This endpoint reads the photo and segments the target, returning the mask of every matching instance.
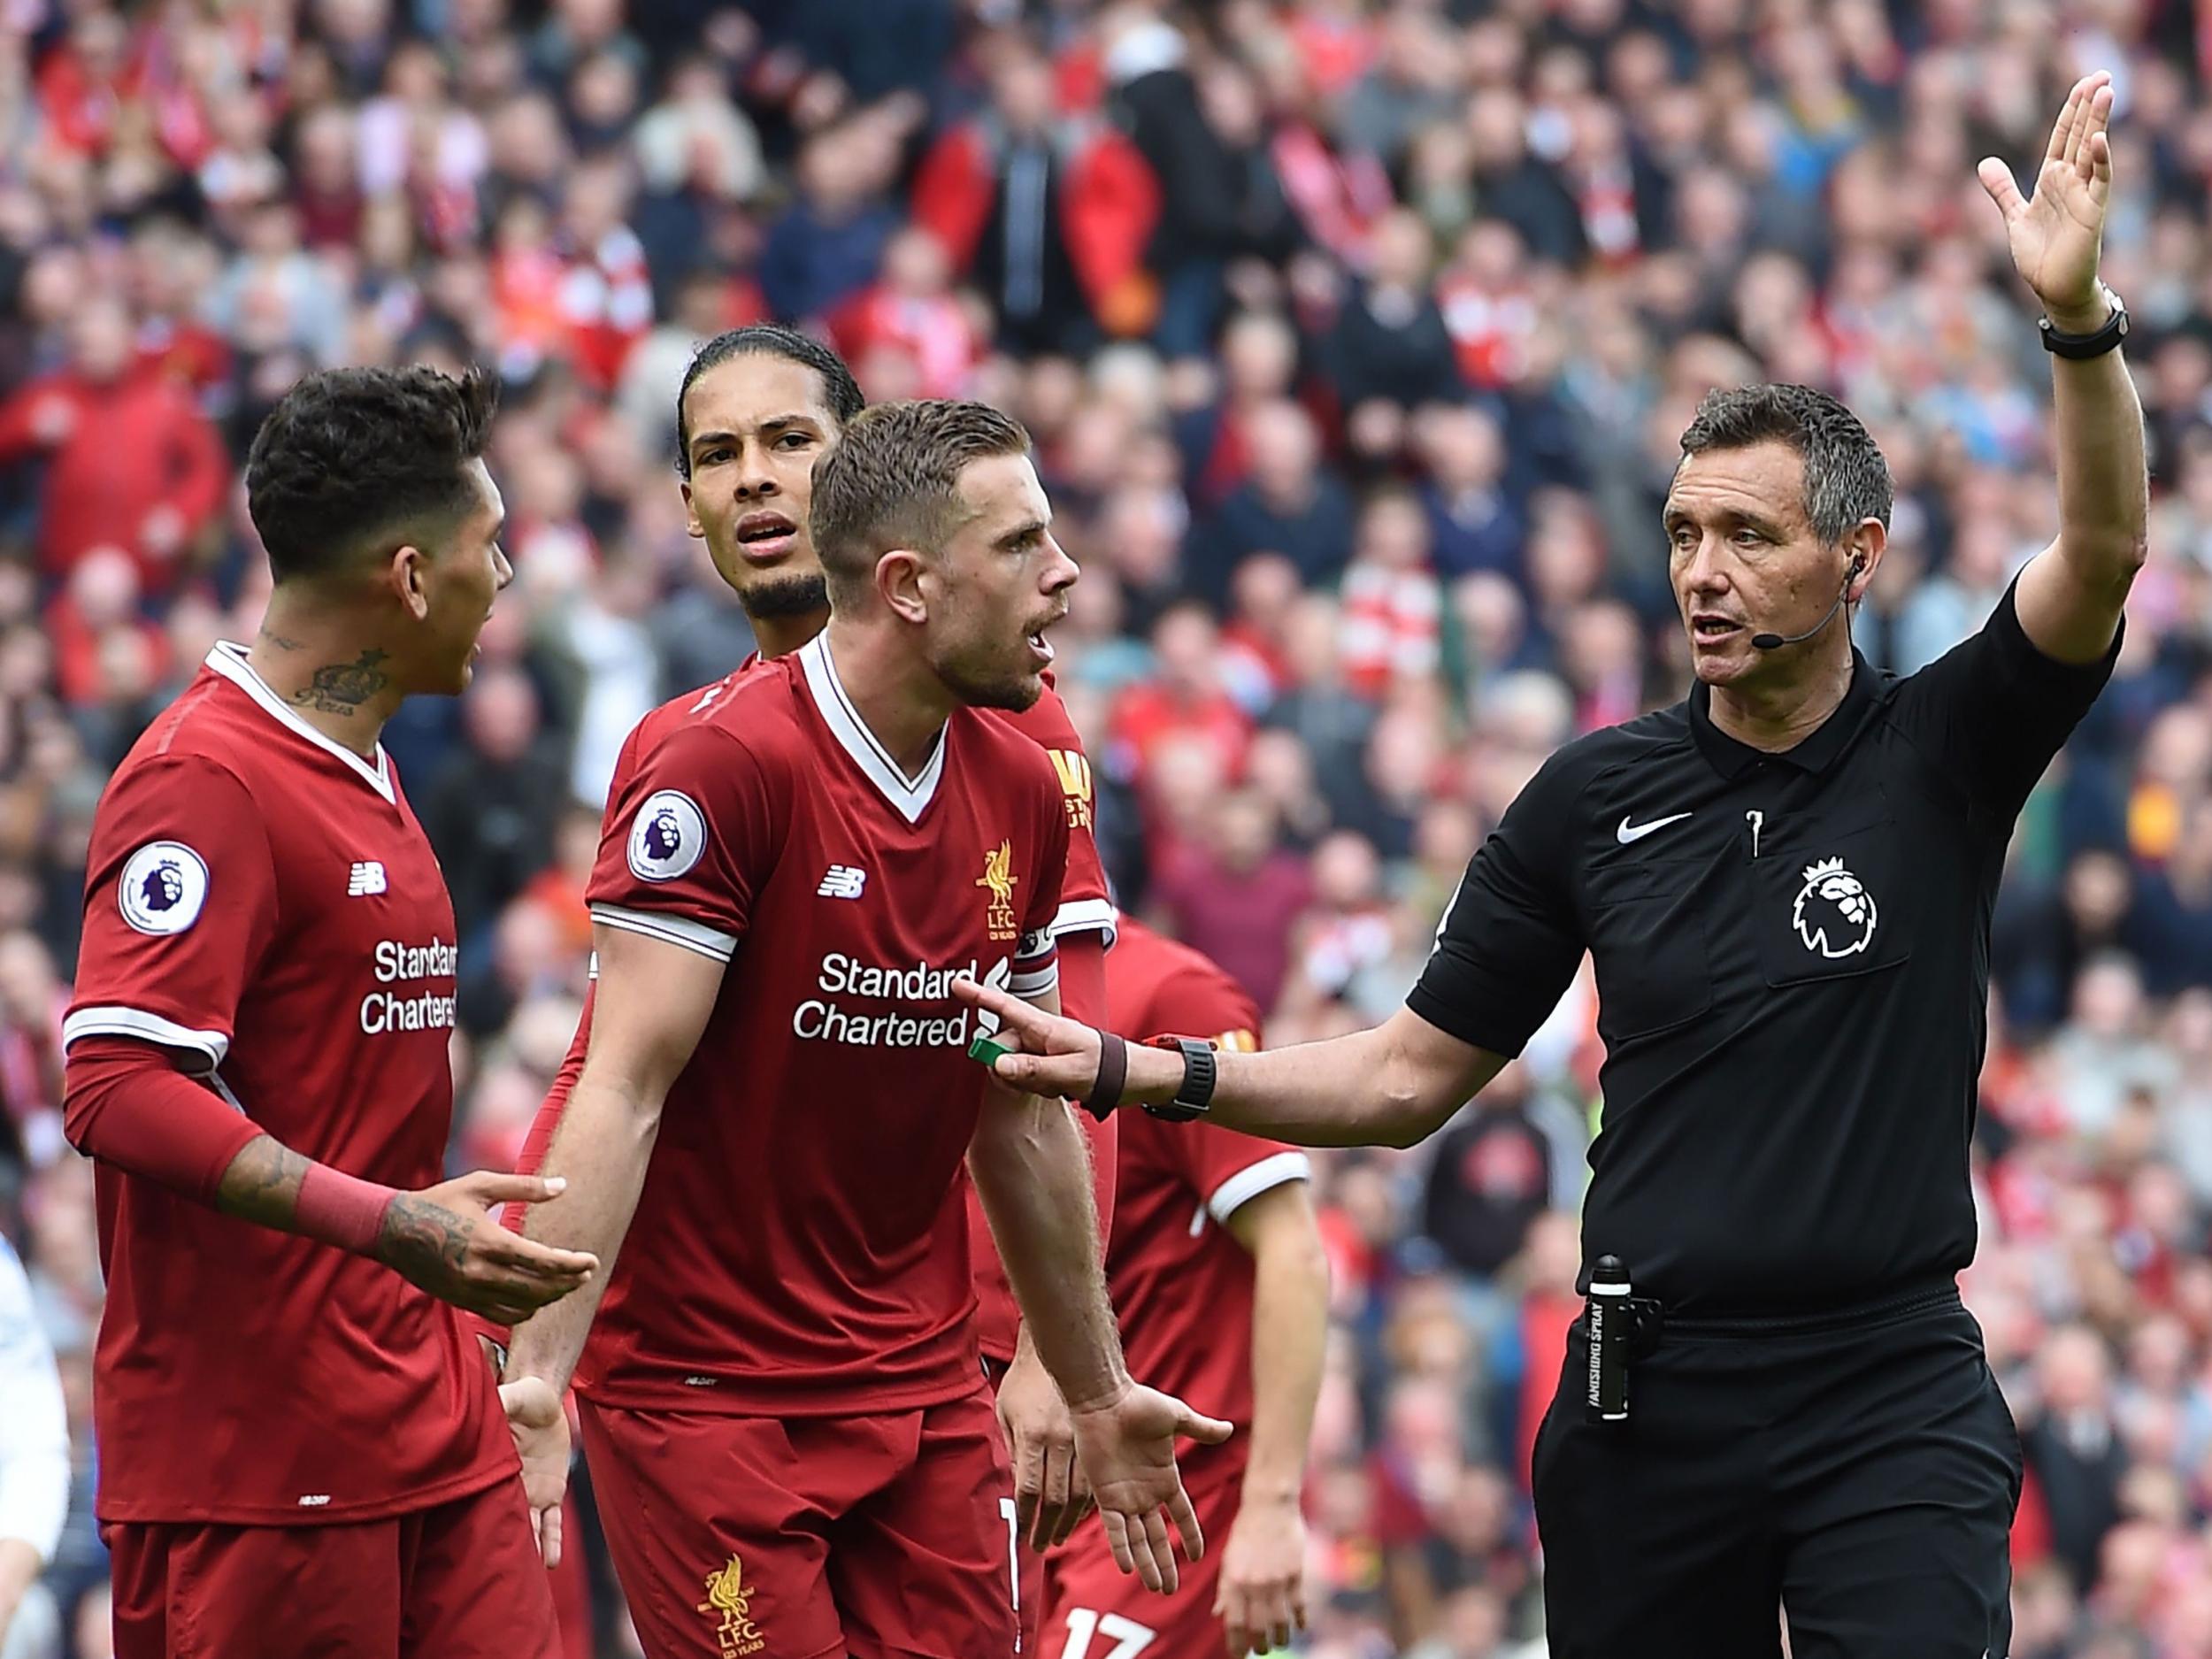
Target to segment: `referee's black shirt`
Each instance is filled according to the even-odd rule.
[[[1532,780],[1471,863],[1408,1006],[1443,1031],[1497,1054],[1517,1055],[1570,983],[1586,948],[1596,964],[1604,1107],[1583,1219],[1586,1261],[1617,1255],[1640,1293],[1709,1315],[1845,1304],[1970,1263],[1976,1239],[1967,1158],[1985,1037],[1990,917],[2009,833],[2031,788],[2108,678],[2118,647],[2092,666],[2060,665],[2028,641],[2008,591],[1983,630],[1916,674],[1900,680],[1858,659],[1846,699],[1824,725],[1786,753],[1763,754],[1716,729],[1701,683],[1686,703],[1567,744]]]

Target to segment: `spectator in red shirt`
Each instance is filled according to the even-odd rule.
[[[949,129],[926,156],[911,199],[916,221],[938,234],[958,271],[971,278],[997,308],[1002,342],[1018,350],[1068,350],[1079,346],[1094,324],[1114,334],[1141,332],[1150,323],[1156,295],[1141,260],[1160,211],[1160,184],[1135,146],[1097,117],[1056,117],[1052,67],[1027,47],[1008,45],[994,69],[991,105],[976,118]]]
[[[165,595],[175,586],[180,568],[221,504],[228,476],[227,459],[213,427],[174,381],[135,367],[131,319],[119,300],[89,296],[72,320],[73,363],[69,368],[31,382],[0,405],[0,464],[46,457],[36,548],[42,574],[63,580],[88,551],[105,545],[120,548],[138,561],[145,590]]]
[[[1153,885],[1152,900],[1175,937],[1198,949],[1231,974],[1262,1010],[1274,1009],[1289,971],[1292,928],[1310,901],[1311,886],[1304,858],[1279,845],[1276,813],[1271,802],[1253,789],[1237,789],[1217,799],[1207,821],[1203,842],[1169,849]]]
[[[136,633],[143,641],[157,678],[166,670],[166,639],[163,630],[140,614],[141,586],[137,564],[121,549],[109,546],[89,549],[71,570],[65,588],[47,610],[45,620],[54,655],[57,683],[65,701],[79,708],[99,700],[107,686],[103,659],[112,634]]]
[[[943,244],[931,230],[911,225],[896,234],[887,247],[880,278],[839,306],[828,319],[831,335],[840,352],[851,362],[861,362],[880,347],[897,347],[910,355],[919,375],[914,396],[933,399],[964,396],[983,347],[967,309],[950,291],[951,271]],[[885,394],[872,383],[871,389],[879,397]]]
[[[1223,774],[1234,777],[1240,771],[1253,722],[1223,687],[1217,649],[1220,635],[1204,606],[1186,601],[1163,613],[1153,633],[1156,674],[1128,687],[1116,703],[1110,721],[1110,764],[1120,778],[1143,785],[1148,764],[1157,749],[1172,737],[1200,737],[1219,757]]]
[[[196,301],[214,280],[215,255],[207,241],[173,220],[150,221],[131,238],[127,290],[140,321],[135,342],[141,364],[157,368],[186,387],[208,409],[231,376],[232,355],[228,342],[197,316]]]
[[[135,90],[128,60],[127,29],[123,19],[110,11],[87,8],[75,18],[67,43],[50,54],[36,73],[35,91],[47,131],[63,146],[86,155],[106,149],[119,110]]]
[[[650,330],[654,318],[653,294],[643,248],[626,221],[630,204],[628,179],[618,162],[597,161],[579,165],[569,178],[559,242],[565,258],[558,290],[558,307],[566,328],[568,354],[581,380],[595,391],[609,392],[618,381],[631,348]]]

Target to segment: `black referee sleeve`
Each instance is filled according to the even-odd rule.
[[[1578,840],[1571,818],[1579,784],[1567,776],[1570,749],[1555,756],[1521,793],[1474,857],[1442,921],[1432,955],[1406,1002],[1409,1010],[1432,1025],[1470,1044],[1506,1056],[1517,1056],[1567,990],[1586,947],[1572,902],[1571,862]]]
[[[2124,633],[2124,622],[2106,655],[2094,664],[2068,665],[2046,656],[2029,640],[2017,618],[2014,587],[2008,590],[1982,629],[1898,686],[1893,723],[1963,783],[1978,805],[2010,821],[2110,677]]]

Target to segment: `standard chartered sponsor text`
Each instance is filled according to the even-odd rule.
[[[456,998],[452,994],[426,990],[407,994],[381,988],[371,991],[361,1002],[359,1015],[361,1030],[367,1035],[449,1029],[456,1025]],[[378,941],[373,955],[374,978],[381,987],[428,979],[453,980],[457,968],[457,947],[434,938],[426,946],[389,940]]]
[[[865,1046],[902,1048],[964,1047],[968,1040],[972,1010],[953,1002],[950,987],[955,979],[983,978],[978,963],[938,968],[923,962],[895,967],[865,963],[839,952],[825,954],[816,981],[824,996],[803,1001],[795,1009],[792,1029],[798,1038]],[[948,1010],[941,1016],[864,1008],[831,998],[944,1005]]]

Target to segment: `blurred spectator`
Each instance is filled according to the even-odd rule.
[[[1244,429],[1249,457],[1248,481],[1230,494],[1210,521],[1194,530],[1186,555],[1186,580],[1189,588],[1219,607],[1225,600],[1231,574],[1246,556],[1264,551],[1286,556],[1308,583],[1326,582],[1342,570],[1351,537],[1353,509],[1349,493],[1323,461],[1312,419],[1298,404],[1279,399],[1253,410]]]
[[[955,265],[993,303],[1002,344],[1018,352],[1079,352],[1101,327],[1113,335],[1142,333],[1156,309],[1156,295],[1140,262],[1159,211],[1160,186],[1141,155],[1125,137],[1095,117],[1056,115],[1051,65],[1041,56],[1011,42],[1002,49],[991,77],[991,104],[981,114],[943,133],[924,160],[912,197],[915,219],[936,234]]]
[[[818,319],[870,280],[897,221],[897,213],[884,196],[891,159],[886,138],[861,119],[856,117],[812,136],[800,153],[796,199],[771,230],[761,257],[760,280],[768,302],[780,317]]]
[[[2049,1514],[2056,1555],[2079,1585],[2096,1581],[2099,1546],[2118,1517],[2118,1491],[2126,1457],[2111,1410],[2109,1366],[2102,1343],[2093,1332],[2076,1325],[2055,1332],[2047,1339],[2038,1365],[2039,1407],[2022,1435],[2028,1463]]]
[[[537,695],[527,678],[511,668],[488,668],[478,674],[463,703],[463,743],[422,794],[419,817],[439,850],[462,937],[466,941],[488,924],[547,867],[564,794],[559,757],[541,746]]]
[[[1309,900],[1309,880],[1302,860],[1274,846],[1277,826],[1273,806],[1263,797],[1248,788],[1220,796],[1212,804],[1202,839],[1172,847],[1151,886],[1152,902],[1177,936],[1202,951],[1231,974],[1259,1006],[1272,1008],[1288,974],[1290,929]]]
[[[165,374],[142,371],[135,362],[130,316],[119,299],[88,296],[72,319],[72,365],[14,390],[0,408],[0,462],[17,462],[37,455],[43,462],[37,547],[40,569],[50,580],[65,577],[89,554],[104,548],[119,549],[136,562],[148,591],[169,593],[221,502],[226,484],[220,443],[186,392]]]

